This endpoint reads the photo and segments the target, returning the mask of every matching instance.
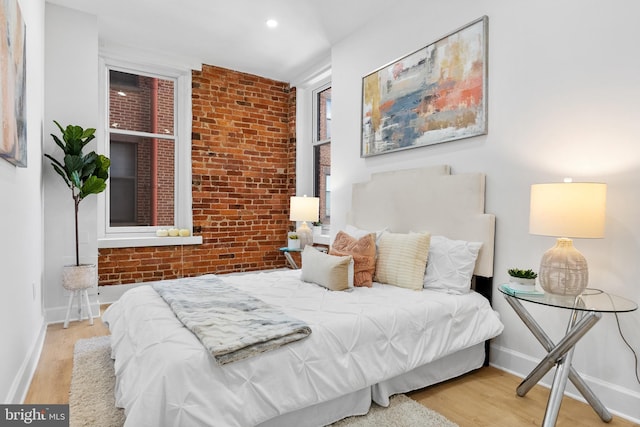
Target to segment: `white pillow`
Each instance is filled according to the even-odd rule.
[[[452,240],[442,236],[432,236],[427,264],[426,273],[424,277],[424,288],[443,291],[453,294],[463,294],[469,292],[473,273],[478,253],[482,246],[482,242],[470,242],[459,240]]]
[[[381,236],[387,229],[387,227],[376,231],[367,230],[361,229],[352,225],[347,224],[344,231],[349,235],[357,239],[361,239],[363,237],[368,234],[375,233],[376,242],[377,244]]]
[[[417,233],[405,234],[384,232],[379,241],[376,265],[375,280],[379,282],[416,290],[422,290],[431,237],[429,233]]]
[[[308,245],[306,245],[301,255],[302,261],[301,280],[314,283],[334,291],[340,291],[353,287],[353,260],[352,256],[339,256],[329,255],[319,251]]]

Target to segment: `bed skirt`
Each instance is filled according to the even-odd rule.
[[[259,427],[321,427],[350,416],[366,414],[369,410],[372,401],[384,407],[389,406],[389,398],[395,394],[413,391],[451,379],[472,371],[483,366],[485,357],[484,342],[471,347],[464,349],[417,368],[409,372],[339,398],[279,416],[260,424]]]

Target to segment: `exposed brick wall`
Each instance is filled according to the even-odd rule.
[[[295,193],[295,89],[290,88],[289,84],[217,67],[204,65],[201,71],[193,71],[192,186],[194,233],[203,236],[203,245],[142,248],[99,249],[99,279],[101,285],[137,282],[191,276],[207,273],[259,270],[285,266],[285,258],[277,249],[286,245],[286,233],[292,224],[289,220],[289,197]]]

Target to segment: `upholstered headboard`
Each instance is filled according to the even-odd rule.
[[[403,170],[373,174],[368,182],[354,184],[352,190],[352,204],[348,222],[362,229],[377,230],[385,228],[393,232],[427,231],[434,235],[442,235],[452,239],[483,242],[474,271],[475,275],[489,278],[493,276],[493,265],[495,226],[495,216],[484,212],[485,202],[485,175],[480,173],[450,174],[450,166],[442,166]]]

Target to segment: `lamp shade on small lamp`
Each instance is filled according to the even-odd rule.
[[[573,245],[571,238],[604,238],[606,203],[606,183],[569,183],[536,184],[531,186],[529,233],[534,234],[558,237],[556,245],[543,254],[540,266],[539,277],[540,284],[546,292],[564,295],[580,295],[588,285],[588,266],[585,258]]]
[[[311,244],[313,241],[313,236],[311,228],[307,225],[306,221],[318,221],[319,217],[319,198],[315,197],[299,196],[292,196],[290,199],[290,221],[303,221],[296,231],[300,240],[300,245],[302,249],[307,244]]]

